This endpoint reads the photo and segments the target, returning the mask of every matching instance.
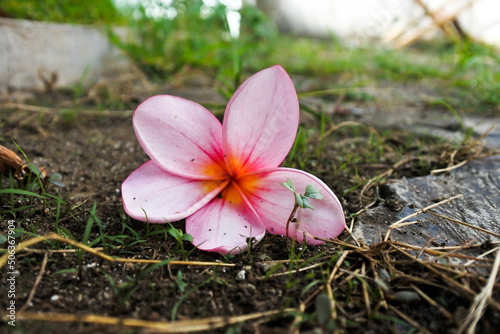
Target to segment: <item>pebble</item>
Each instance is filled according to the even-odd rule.
[[[245,270],[241,270],[237,273],[236,278],[238,280],[245,280],[246,276],[246,272]]]

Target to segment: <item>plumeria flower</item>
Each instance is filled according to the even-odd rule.
[[[295,195],[280,184],[288,179],[292,181],[297,191],[303,193],[308,185],[315,186],[324,198],[320,200],[312,199],[315,210],[299,208],[296,212],[288,236],[311,245],[322,243],[314,237],[327,238],[337,237],[345,228],[345,220],[342,208],[337,198],[327,185],[314,176],[301,170],[278,167],[285,158],[294,143],[299,121],[299,107],[297,95],[291,79],[283,68],[277,65],[257,73],[244,82],[234,94],[226,107],[223,124],[210,112],[199,104],[175,96],[161,95],[151,97],[138,106],[133,116],[133,124],[136,135],[142,147],[151,159],[135,170],[122,184],[123,203],[126,213],[134,219],[156,223],[164,223],[185,219],[186,230],[193,238],[193,245],[203,250],[235,254],[245,251],[252,242],[259,241],[264,237],[266,230],[271,233],[285,235],[287,222],[295,203]]]

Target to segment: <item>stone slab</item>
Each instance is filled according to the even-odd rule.
[[[421,134],[444,138],[446,140],[457,142],[462,141],[465,137],[464,133],[460,130],[460,124],[457,119],[449,116],[445,117],[436,113],[434,120],[426,122],[417,119],[413,120],[415,125],[411,131]],[[477,138],[484,136],[483,140],[485,147],[492,149],[500,149],[500,118],[491,116],[480,116],[464,115],[462,118],[463,126],[467,129],[472,128],[474,137]]]
[[[357,224],[353,229],[353,235],[357,240],[366,244],[378,243],[388,230],[389,225],[432,204],[462,193],[463,197],[437,207],[432,212],[448,217],[500,234],[500,155],[469,162],[463,166],[445,174],[436,175],[391,181],[381,192],[386,203],[362,213],[358,218]],[[500,240],[496,237],[460,224],[436,216],[429,213],[423,213],[407,221],[418,221],[418,223],[395,229],[391,233],[392,239],[414,245],[423,246],[452,246],[463,245],[468,242],[481,243]]]
[[[125,70],[132,65],[130,61],[111,44],[105,34],[97,28],[89,26],[30,21],[5,18],[0,18],[0,93],[15,90],[41,90],[45,88],[42,77],[50,82],[54,72],[57,77],[53,88],[63,87],[77,84],[83,79],[86,86],[90,85],[109,73],[120,70]]]

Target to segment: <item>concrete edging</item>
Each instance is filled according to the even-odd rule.
[[[110,43],[106,35],[98,27],[21,20],[6,18],[0,18],[0,95],[13,90],[41,90],[45,88],[44,81],[52,82],[54,88],[78,84],[84,78],[84,86],[89,86],[108,74],[121,70],[133,65],[121,52]]]

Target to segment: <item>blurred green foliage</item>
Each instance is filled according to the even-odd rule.
[[[239,39],[231,37],[227,20],[227,7],[217,1],[214,6],[208,6],[201,0],[172,0],[167,6],[163,1],[153,0],[142,1],[139,5],[124,9],[123,13],[130,19],[128,24],[129,34],[125,38],[109,30],[111,40],[126,52],[150,77],[160,80],[164,80],[171,74],[176,72],[185,66],[202,68],[223,81],[227,80],[230,86],[238,85],[243,60],[251,57],[263,43],[271,43],[278,35],[277,30],[273,22],[257,9],[251,6],[243,6],[239,12],[241,16],[241,26]],[[152,15],[153,9],[164,14],[157,16]]]
[[[456,45],[455,52],[455,59],[457,72],[461,74],[454,82],[455,87],[458,87],[462,92],[461,96],[464,101],[476,109],[489,108],[496,105],[500,111],[500,56],[497,49],[467,40]]]
[[[140,68],[152,77],[159,79],[163,79],[169,74],[177,71],[185,65],[213,67],[218,66],[227,58],[227,50],[230,46],[230,42],[223,39],[221,35],[225,30],[224,11],[225,7],[221,5],[216,6],[202,18],[201,16],[202,0],[186,1],[174,0],[172,4],[167,7],[158,1],[151,0],[141,2],[137,7],[125,8],[124,13],[131,19],[128,26],[129,34],[125,39],[109,30],[112,41],[125,50],[132,59],[136,61]],[[157,10],[163,10],[166,15],[159,17],[151,17],[150,9],[153,3]],[[174,17],[168,17],[169,8]]]
[[[104,23],[104,24],[119,23],[125,22],[123,17],[117,10],[114,5],[112,0],[18,0],[2,0],[0,3],[0,10],[4,12],[7,16],[15,18],[42,21],[89,24]]]

